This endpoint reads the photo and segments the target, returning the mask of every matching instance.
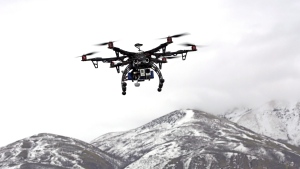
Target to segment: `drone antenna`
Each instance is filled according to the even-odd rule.
[[[141,51],[140,48],[143,44],[137,43],[134,45],[137,49],[138,48],[139,51]]]

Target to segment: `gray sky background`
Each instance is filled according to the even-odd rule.
[[[207,1],[201,0],[167,1],[151,0],[153,1],[121,0],[101,1],[95,0],[0,0],[0,78],[0,118],[0,146],[4,146],[15,141],[38,133],[45,132],[63,135],[89,141],[108,132],[128,130],[137,127],[174,110],[185,108],[195,108],[217,114],[235,106],[257,106],[273,99],[300,101],[300,1],[296,0],[229,0],[225,1],[219,0]],[[109,69],[109,64],[100,63],[96,70],[90,62],[81,62],[79,58],[73,58],[88,52],[101,51],[94,57],[115,57],[114,52],[104,47],[96,47],[95,44],[112,40],[120,40],[114,45],[126,50],[135,51],[134,43],[144,43],[143,50],[148,50],[166,41],[157,38],[184,32],[188,32],[192,34],[175,40],[167,49],[172,50],[186,49],[176,44],[187,42],[208,46],[193,53],[189,53],[186,60],[170,60],[168,64],[163,65],[162,73],[166,80],[162,93],[157,92],[158,79],[142,83],[138,89],[129,81],[126,96],[122,95],[120,86],[121,74],[117,74],[116,69]]]

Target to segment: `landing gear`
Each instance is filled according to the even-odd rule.
[[[128,74],[130,70],[132,70],[133,67],[130,65],[129,65],[121,72],[123,73],[121,81],[122,93],[124,95],[126,95],[126,89],[127,83],[125,82],[127,79],[127,74]],[[159,68],[152,62],[150,62],[151,68],[152,69],[156,72],[159,78],[159,85],[157,90],[159,91],[157,92],[161,92],[162,90],[163,85],[165,81],[163,78],[162,74]],[[140,85],[139,81],[139,77],[136,79],[132,79],[132,81],[137,80],[137,82],[134,85],[137,87],[141,86]],[[145,72],[148,73],[150,72]],[[150,78],[149,79],[150,81]]]
[[[125,82],[127,79],[126,75],[127,75],[131,68],[131,67],[129,64],[124,70],[123,72],[122,70],[123,75],[122,76],[121,82],[122,92],[123,95],[126,95],[126,89],[127,83]]]
[[[126,95],[126,89],[127,83],[126,82],[122,82],[122,92],[123,90],[122,94],[125,95]]]
[[[163,84],[165,81],[163,78],[162,74],[160,70],[156,65],[152,63],[151,66],[151,67],[157,74],[159,78],[159,85],[157,90],[159,91],[157,92],[161,92],[163,85]]]
[[[163,85],[163,83],[166,81],[164,79],[160,79],[159,88],[158,87],[158,92],[161,92]]]

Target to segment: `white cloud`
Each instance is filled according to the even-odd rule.
[[[298,46],[299,42],[299,2],[294,0],[286,1],[193,1],[149,1],[141,3],[140,1],[79,1],[44,1],[28,0],[19,1],[0,2],[0,30],[1,60],[0,65],[1,77],[0,94],[1,108],[1,137],[0,146],[40,132],[47,132],[65,135],[89,141],[109,131],[128,130],[174,110],[182,108],[196,108],[215,113],[219,113],[238,104],[253,105],[275,99],[300,100],[298,87],[300,83],[299,50]],[[158,38],[189,31],[191,35],[175,40],[168,50],[177,50],[183,48],[175,44],[189,42],[208,46],[195,53],[189,53],[186,61],[174,60],[163,66],[162,72],[166,82],[161,93],[157,93],[158,79],[142,83],[140,88],[135,88],[132,83],[128,84],[127,96],[122,96],[120,84],[121,76],[113,69],[108,69],[109,65],[101,63],[99,69],[94,69],[92,63],[84,63],[74,57],[92,51],[101,51],[94,56],[111,57],[115,54],[106,48],[92,45],[111,40],[119,40],[115,45],[129,51],[136,51],[133,45],[138,42],[144,44],[142,49],[146,50],[163,43]]]

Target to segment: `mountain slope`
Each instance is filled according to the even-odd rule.
[[[62,136],[51,134],[43,133],[27,138],[18,141],[4,147],[0,148],[0,168],[33,169],[65,169],[69,168],[76,169],[80,169],[84,168],[89,169],[114,169],[122,167],[122,162],[119,160],[113,158],[97,148],[92,145],[79,140]]]
[[[228,119],[252,130],[256,132],[273,138],[282,140],[286,141],[291,144],[298,146],[300,146],[300,102],[292,103],[281,101],[271,101],[259,107],[254,109],[246,108],[236,108],[232,110],[226,112],[223,116]]]
[[[178,110],[154,120],[147,124],[135,129],[109,136],[105,135],[96,139],[92,144],[98,147],[102,150],[112,155],[123,159],[127,164],[127,169],[158,168],[156,169],[167,168],[183,168],[185,169],[196,168],[260,168],[265,167],[274,169],[279,168],[300,168],[300,148],[288,144],[284,144],[253,132],[228,120],[217,117],[204,112],[195,110]]]

